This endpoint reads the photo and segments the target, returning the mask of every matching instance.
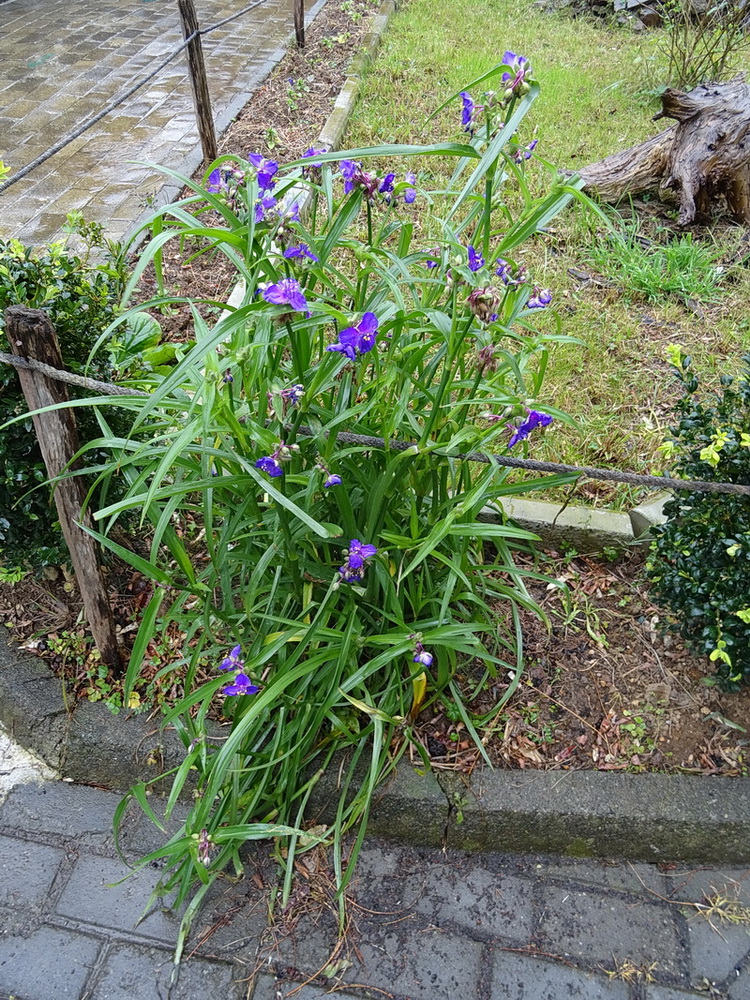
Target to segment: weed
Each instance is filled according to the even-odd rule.
[[[720,284],[726,272],[717,264],[722,253],[720,249],[694,241],[691,234],[684,234],[679,239],[660,245],[641,238],[634,230],[620,234],[615,234],[594,243],[591,249],[591,261],[604,273],[634,297],[653,302],[672,296],[704,302],[713,302],[720,296]]]
[[[290,78],[286,96],[288,108],[292,111],[296,111],[304,98],[310,91],[309,83],[306,80],[301,78],[296,80]]]

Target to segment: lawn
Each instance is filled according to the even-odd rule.
[[[555,347],[541,398],[571,414],[579,427],[556,426],[535,447],[535,457],[646,472],[665,471],[657,448],[663,440],[677,392],[664,356],[667,344],[681,343],[711,384],[723,372],[737,372],[742,351],[750,345],[746,304],[750,287],[741,247],[742,230],[723,221],[694,233],[695,245],[707,251],[694,269],[679,261],[677,269],[685,274],[685,287],[673,293],[648,285],[655,280],[649,240],[660,246],[681,237],[670,210],[654,204],[620,206],[628,233],[636,235],[616,257],[601,222],[574,208],[556,221],[550,233],[527,246],[525,259],[537,283],[552,290],[562,332],[580,341]],[[427,118],[442,102],[492,65],[506,48],[528,56],[543,90],[524,124],[523,142],[539,139],[535,153],[549,164],[571,170],[633,145],[662,128],[651,120],[659,106],[654,87],[664,76],[657,49],[661,32],[635,33],[630,28],[543,11],[536,4],[467,3],[412,0],[394,16],[379,55],[369,73],[344,143],[349,148],[384,142],[416,142],[461,133],[459,100],[426,125]],[[629,487],[584,482],[578,486],[578,498],[600,505],[624,506],[643,495]],[[534,193],[543,192],[549,176],[545,164],[537,161],[526,172]],[[440,186],[439,167],[425,161],[419,180],[430,190]],[[647,271],[644,281],[634,281],[635,270]],[[705,293],[704,284],[717,284],[716,291]],[[555,329],[550,315],[546,329]]]

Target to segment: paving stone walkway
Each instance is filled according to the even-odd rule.
[[[6,0],[0,3],[0,156],[13,173],[26,165],[148,72],[183,39],[175,0]],[[16,237],[31,245],[54,238],[71,210],[81,210],[88,219],[105,223],[109,236],[119,239],[135,222],[164,181],[157,171],[134,160],[178,168],[199,141],[184,56],[179,56],[153,80],[79,138],[0,195],[0,237]],[[277,61],[291,31],[291,0],[264,0],[259,7],[205,37],[203,42],[215,118],[225,126]],[[206,27],[242,9],[249,0],[198,0],[196,6],[201,27]]]
[[[171,951],[177,932],[177,918],[157,908],[138,923],[160,870],[149,866],[122,883],[127,870],[115,852],[110,821],[120,797],[95,788],[48,780],[13,786],[0,810],[0,997],[29,1000],[195,1000],[208,996],[231,1000],[317,1000],[334,987],[336,996],[431,1000],[732,1000],[750,999],[750,936],[744,924],[711,923],[689,906],[715,891],[750,904],[750,873],[743,869],[692,869],[554,859],[535,856],[476,855],[405,848],[374,840],[366,842],[353,890],[347,943],[337,953],[335,916],[315,904],[330,877],[325,867],[306,854],[293,896],[295,919],[267,926],[268,903],[275,892],[276,874],[267,845],[248,855],[245,879],[217,881],[195,924],[178,980],[170,989]],[[145,818],[127,815],[123,843],[132,856],[159,845],[158,835]]]

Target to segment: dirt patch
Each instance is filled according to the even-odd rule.
[[[633,552],[614,564],[587,557],[547,559],[543,569],[567,587],[531,583],[528,590],[549,616],[549,629],[532,614],[523,612],[525,670],[521,683],[502,711],[477,726],[491,763],[503,768],[580,769],[678,772],[732,775],[746,774],[750,725],[750,689],[730,695],[704,683],[712,677],[708,661],[689,654],[679,637],[665,630],[666,615],[649,600],[641,553]],[[425,747],[437,768],[470,770],[482,759],[462,722],[452,721],[443,713],[423,713],[418,730]],[[486,715],[508,689],[508,676],[499,676],[469,703],[476,716]],[[478,670],[467,670],[460,680],[463,691],[469,695],[482,676]]]

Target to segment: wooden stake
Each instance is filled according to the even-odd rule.
[[[293,0],[294,23],[297,47],[302,48],[305,46],[305,30],[304,7],[304,0]]]
[[[55,485],[54,496],[59,520],[70,554],[90,628],[103,662],[119,670],[122,665],[106,586],[99,561],[97,543],[79,527],[79,522],[90,524],[88,512],[82,517],[86,489],[81,478],[70,478]],[[12,305],[5,310],[6,332],[12,353],[31,360],[37,360],[57,368],[63,367],[57,336],[47,315],[41,310]],[[49,478],[55,478],[64,470],[79,447],[76,424],[72,409],[63,409],[33,416],[33,422]],[[34,371],[19,369],[18,373],[24,395],[30,411],[67,401],[69,397],[64,385]]]
[[[199,28],[194,0],[177,0],[183,28],[183,36],[186,40],[195,35],[188,45],[186,52],[196,115],[205,164],[213,162],[217,157],[218,151],[205,65],[200,34],[196,34]]]

